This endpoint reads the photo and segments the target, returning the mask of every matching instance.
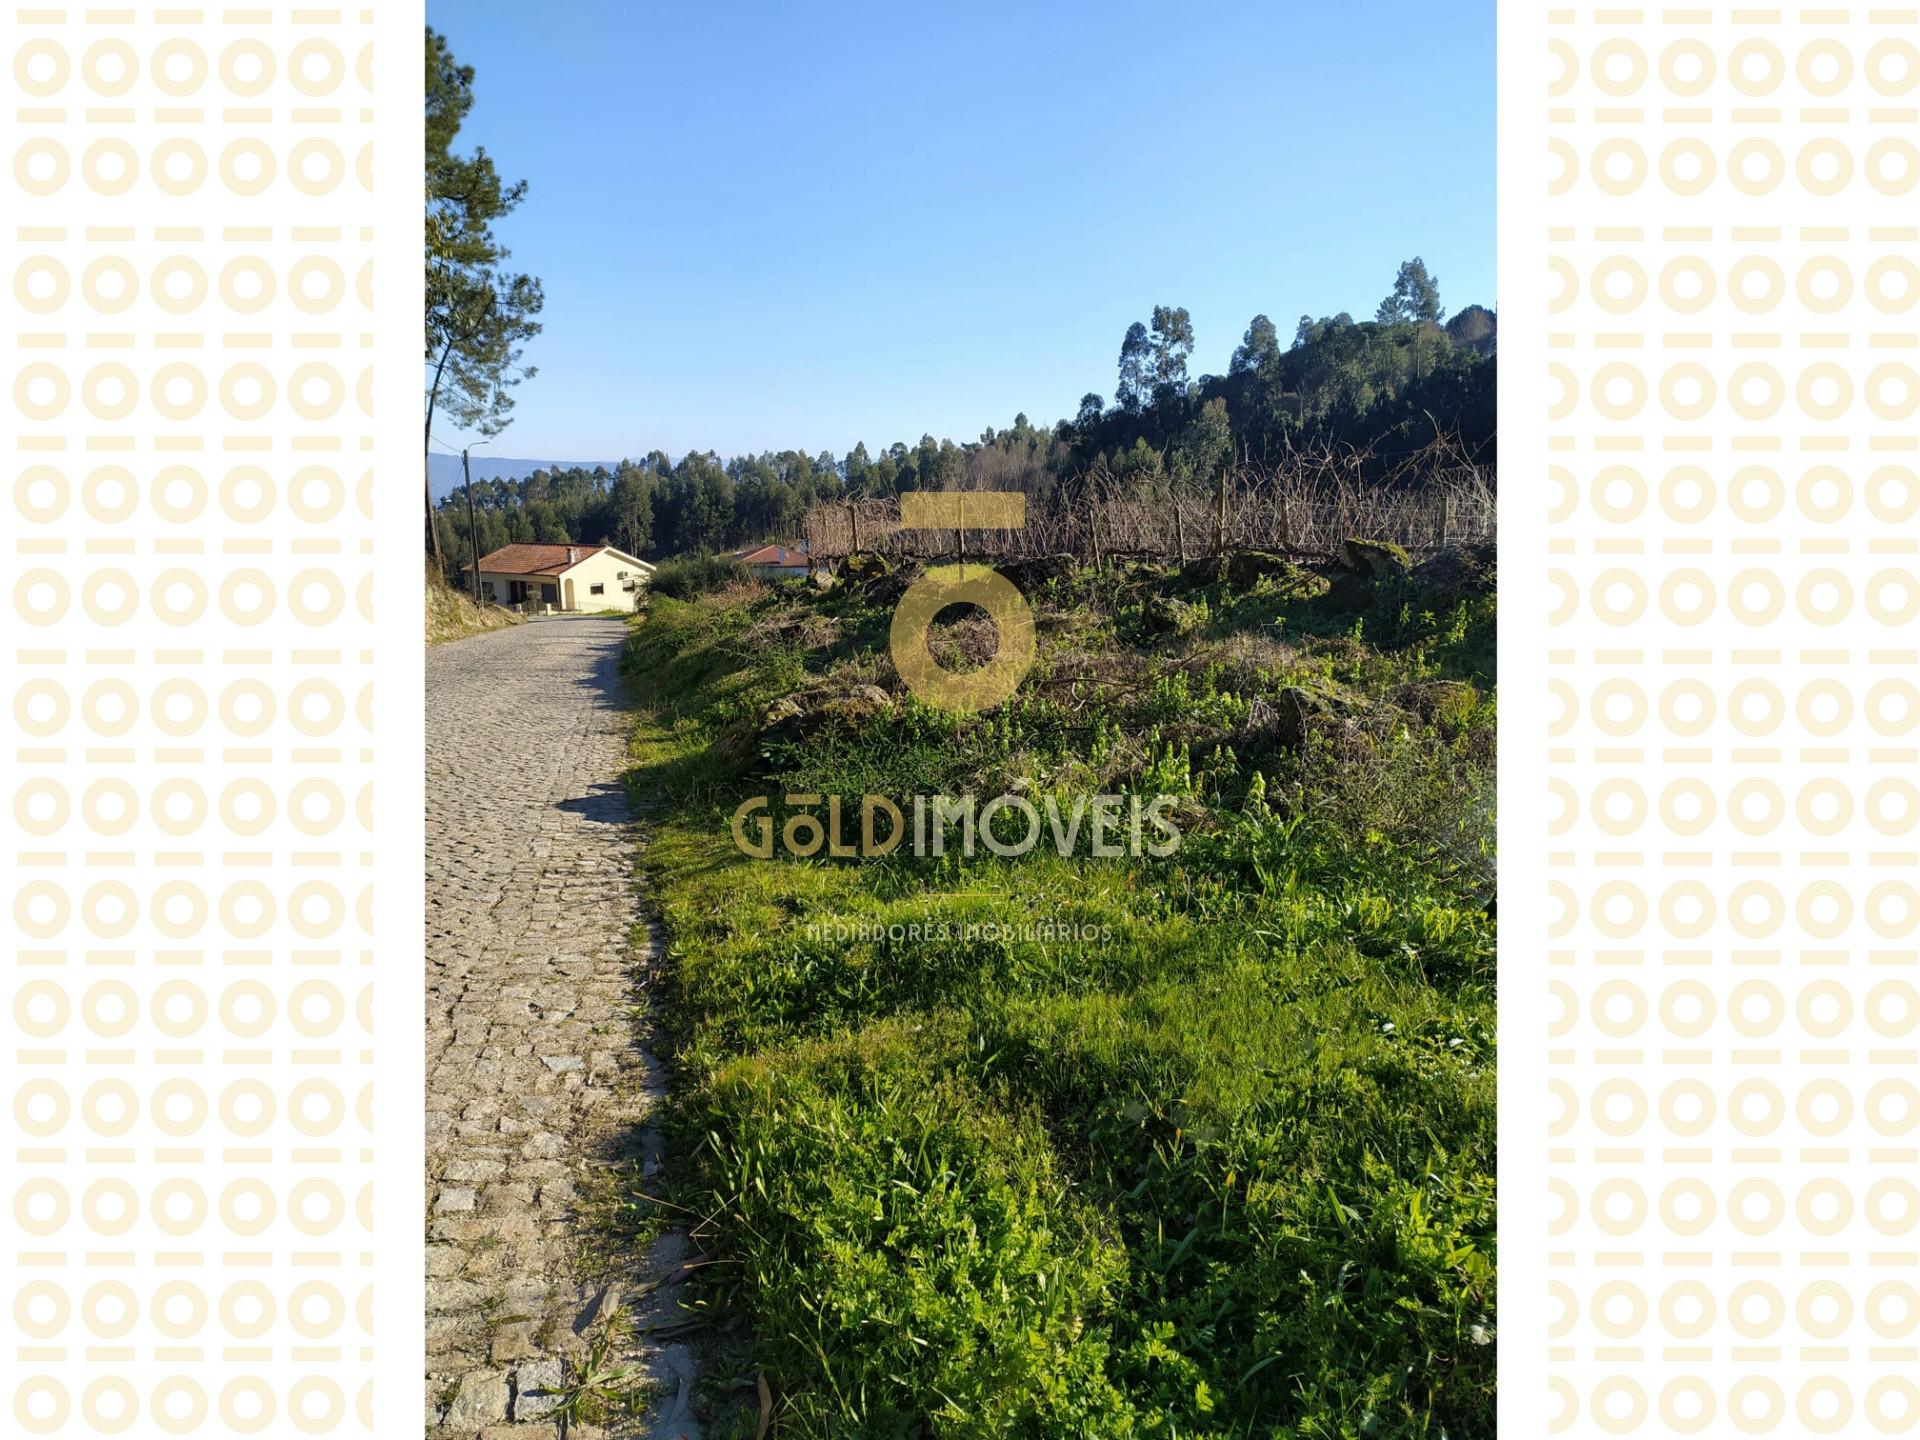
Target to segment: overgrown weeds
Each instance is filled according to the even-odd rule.
[[[657,601],[629,644],[629,669],[649,709],[635,738],[633,782],[656,819],[646,857],[670,940],[660,1016],[674,1034],[676,1191],[714,1265],[697,1284],[702,1312],[729,1317],[738,1371],[770,1382],[772,1434],[791,1436],[1471,1437],[1494,1430],[1492,593],[1434,593],[1407,577],[1375,581],[1359,609],[1285,576],[1205,583],[1135,565],[1057,575],[1035,590],[1041,659],[1014,699],[976,718],[931,711],[904,693],[887,658],[884,590],[788,588],[743,600]],[[1038,801],[1101,792],[1171,797],[1185,836],[1165,858],[891,854],[883,859],[748,859],[728,837],[732,808],[753,794],[1017,794]],[[1189,606],[1179,627],[1152,619],[1158,601]]]

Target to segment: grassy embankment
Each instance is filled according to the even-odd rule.
[[[497,606],[476,604],[469,596],[447,584],[429,564],[425,588],[424,611],[425,643],[430,646],[521,623],[523,617]]]
[[[1228,574],[1125,566],[1032,582],[1041,659],[1014,701],[974,719],[934,712],[905,696],[884,647],[902,577],[881,575],[825,594],[739,585],[687,601],[658,596],[631,638],[626,665],[647,708],[634,742],[633,784],[649,830],[645,858],[671,940],[655,1020],[675,1042],[674,1189],[711,1263],[695,1296],[725,1335],[712,1375],[745,1399],[739,1433],[754,1433],[756,1373],[770,1382],[778,1436],[1486,1437],[1494,1432],[1493,600],[1490,563],[1335,581],[1254,556]],[[1046,844],[1025,859],[750,860],[729,839],[728,818],[743,796],[800,794],[999,794],[1034,798],[1113,792],[1177,795],[1185,842],[1166,859],[1061,859]],[[963,929],[988,923],[1086,926],[1097,938],[1071,943]],[[943,631],[949,660],[990,654],[991,632],[976,621]]]

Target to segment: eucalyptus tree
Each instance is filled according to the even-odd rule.
[[[1422,259],[1416,256],[1400,265],[1393,289],[1381,303],[1376,314],[1376,322],[1390,324],[1437,324],[1441,314],[1440,300],[1437,279],[1430,275]]]
[[[1278,361],[1281,354],[1277,330],[1271,319],[1265,313],[1254,316],[1244,334],[1242,343],[1233,354],[1229,367],[1229,377],[1244,374],[1269,374]]]

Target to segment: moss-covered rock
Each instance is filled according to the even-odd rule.
[[[1190,633],[1204,623],[1207,613],[1204,607],[1170,597],[1156,594],[1147,596],[1142,608],[1142,625],[1149,633],[1156,635],[1181,635]]]
[[[1359,698],[1335,687],[1315,685],[1296,685],[1284,687],[1267,700],[1257,703],[1249,722],[1250,739],[1298,750],[1317,726],[1349,719],[1364,712],[1367,706]]]
[[[1239,589],[1251,588],[1262,577],[1285,574],[1296,567],[1285,557],[1273,552],[1258,550],[1236,551],[1225,558],[1223,580]]]
[[[1413,567],[1410,558],[1403,548],[1391,542],[1356,538],[1350,538],[1342,543],[1340,559],[1348,569],[1372,579],[1387,579],[1408,575]]]
[[[1390,542],[1349,538],[1342,543],[1338,557],[1342,568],[1334,574],[1326,593],[1328,606],[1339,613],[1358,613],[1372,607],[1378,585],[1406,580],[1413,568],[1404,548]]]
[[[869,588],[893,574],[894,568],[884,557],[868,552],[862,552],[847,557],[841,566],[840,577],[843,583],[863,589]]]
[[[775,700],[764,707],[753,730],[753,737],[749,753],[758,752],[763,745],[803,738],[803,725],[807,717],[807,707],[799,696],[787,696]]]

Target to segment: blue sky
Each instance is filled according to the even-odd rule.
[[[1494,301],[1494,8],[1490,0],[1240,0],[1236,3],[773,3],[429,0],[429,20],[476,71],[477,104],[459,145],[485,144],[506,175],[531,181],[527,204],[501,227],[515,262],[546,282],[545,332],[528,349],[539,369],[493,453],[549,459],[610,459],[649,451],[878,448],[928,432],[964,441],[1024,410],[1037,424],[1072,414],[1089,389],[1111,398],[1121,336],[1157,302],[1188,306],[1197,331],[1192,373],[1221,372],[1252,315],[1267,312],[1287,338],[1301,313],[1370,315],[1405,257],[1422,254],[1449,310]]]

